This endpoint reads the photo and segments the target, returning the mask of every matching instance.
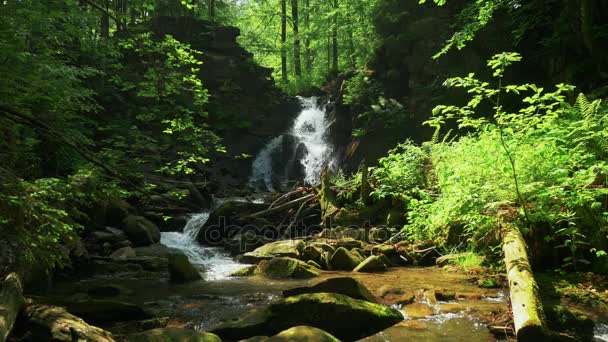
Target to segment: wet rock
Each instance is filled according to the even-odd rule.
[[[114,334],[126,335],[131,334],[137,334],[149,330],[168,327],[167,326],[170,320],[170,317],[159,317],[155,318],[143,320],[122,322],[112,323],[112,330]]]
[[[478,300],[482,299],[482,294],[478,293],[470,292],[456,292],[455,297],[456,295],[456,299],[463,300]]]
[[[249,228],[257,231],[262,229],[265,224],[249,219],[245,222],[241,222],[241,218],[254,213],[267,209],[269,205],[250,202],[227,201],[213,211],[210,215],[208,219],[200,230],[196,238],[199,243],[207,245],[218,246],[222,245],[225,239],[234,237],[237,233],[242,233]]]
[[[151,318],[142,308],[132,303],[113,300],[108,300],[88,299],[86,300],[61,302],[60,305],[66,308],[67,311],[87,321],[99,323],[111,322],[115,322],[146,319]]]
[[[159,328],[157,329],[149,330],[142,333],[130,335],[127,339],[132,342],[221,342],[221,339],[216,335],[210,333],[200,332],[191,329],[175,328]]]
[[[110,258],[115,259],[124,259],[129,258],[136,257],[136,253],[134,249],[130,247],[124,247],[118,249],[110,254]]]
[[[264,341],[269,342],[339,342],[339,340],[327,332],[320,329],[308,326],[297,326],[284,331]]]
[[[437,300],[442,301],[448,301],[455,300],[456,298],[456,292],[448,289],[435,289],[435,296]]]
[[[243,277],[250,276],[254,275],[257,269],[257,266],[255,265],[251,265],[230,274],[231,277]]]
[[[316,262],[312,260],[308,260],[310,261],[305,262],[309,265],[318,269],[323,269],[323,267],[319,264]]]
[[[180,283],[201,280],[202,277],[197,269],[191,264],[186,255],[179,251],[175,251],[170,254],[168,261],[168,268],[171,281]]]
[[[23,332],[33,341],[48,341],[63,342],[84,341],[107,342],[113,342],[114,339],[111,333],[97,327],[92,326],[88,324],[80,318],[68,312],[63,308],[46,305],[36,304],[30,301],[21,314],[21,324]],[[20,331],[15,334],[19,335]]]
[[[147,246],[134,248],[137,257],[153,257],[168,258],[171,253],[171,249],[164,245],[159,243],[154,244]]]
[[[442,313],[456,313],[466,311],[467,309],[466,307],[460,304],[456,303],[448,303],[446,304],[441,304],[439,307],[439,311]]]
[[[236,322],[224,324],[210,330],[225,340],[236,340],[270,333],[275,334],[283,330],[296,326],[304,325],[319,328],[342,340],[352,341],[368,336],[383,330],[403,320],[402,314],[396,309],[360,300],[354,299],[344,295],[327,293],[318,293],[314,294],[304,294],[274,301],[266,308],[252,312]]]
[[[112,297],[121,295],[130,292],[129,290],[120,286],[116,285],[98,285],[92,287],[88,289],[87,294],[94,297]]]
[[[156,225],[142,216],[129,215],[122,221],[121,226],[128,236],[130,241],[132,241],[135,246],[147,246],[160,242],[160,231]]]
[[[365,244],[361,241],[357,240],[353,238],[342,238],[344,239],[337,240],[335,243],[336,248],[342,247],[347,249],[349,250],[355,248],[363,248]]]
[[[350,277],[342,277],[338,278],[333,278],[322,281],[312,286],[296,288],[283,291],[283,296],[286,297],[309,293],[335,293],[345,295],[355,299],[363,300],[375,303],[379,303],[379,299],[372,294],[364,285],[355,279]]]
[[[264,260],[259,263],[256,272],[258,274],[271,278],[279,279],[290,278],[302,279],[315,277],[319,275],[319,270],[299,260],[285,257],[280,257],[269,260]]]
[[[376,255],[372,255],[363,261],[353,269],[354,272],[381,272],[387,270],[387,265],[382,257]]]
[[[414,319],[418,319],[428,317],[433,315],[434,313],[432,309],[432,308],[425,304],[419,303],[414,303],[403,307],[403,311],[409,318]]]
[[[285,240],[269,243],[252,251],[254,252],[245,253],[239,262],[256,264],[263,260],[268,260],[277,257],[299,258],[305,247],[303,240]]]
[[[329,263],[331,267],[331,269],[338,270],[352,271],[358,264],[358,260],[344,247],[340,247],[331,255]]]
[[[312,246],[316,248],[318,248],[325,252],[332,253],[335,251],[335,247],[334,247],[327,243],[323,242],[314,242],[309,245]]]
[[[190,218],[186,215],[174,215],[168,219],[164,219],[160,222],[157,222],[162,232],[183,232],[184,228]]]
[[[112,275],[143,272],[142,266],[138,264],[130,263],[120,263],[114,262],[110,260],[94,260],[89,264],[87,266],[86,271],[92,274],[99,275]]]
[[[321,259],[323,252],[323,250],[318,247],[309,245],[304,247],[302,254],[302,260],[307,261],[311,260],[312,261],[319,262]]]
[[[121,199],[112,199],[107,202],[106,208],[106,220],[109,225],[116,226],[120,225],[123,220],[128,216],[133,213],[135,213],[135,209],[131,205],[125,201]]]

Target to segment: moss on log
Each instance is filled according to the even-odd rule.
[[[4,281],[0,283],[0,341],[5,341],[10,333],[15,323],[18,314],[24,304],[23,291],[21,283],[17,274],[11,272]]]

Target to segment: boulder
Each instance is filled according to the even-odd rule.
[[[304,247],[302,254],[302,260],[307,261],[311,260],[316,262],[320,262],[323,252],[323,250],[318,247],[310,245]]]
[[[319,238],[334,239],[352,238],[360,241],[367,241],[367,231],[364,229],[351,228],[343,227],[337,227],[330,229],[325,229],[319,233]]]
[[[291,327],[305,325],[321,329],[342,340],[353,341],[379,332],[403,320],[402,314],[396,309],[361,300],[354,299],[344,295],[332,293],[317,293],[315,294],[304,294],[278,300],[272,303],[267,307],[250,313],[238,321],[224,324],[216,327],[210,331],[227,340],[237,340],[270,333],[276,334]]]
[[[250,202],[227,201],[213,211],[210,215],[208,219],[201,228],[196,238],[199,243],[207,245],[218,246],[223,244],[224,239],[232,237],[239,233],[242,233],[245,228],[250,228],[256,230],[262,227],[249,219],[245,225],[240,224],[240,219],[244,216],[267,209],[269,205]]]
[[[253,252],[245,253],[239,262],[256,264],[263,260],[268,260],[277,257],[299,258],[305,247],[303,240],[283,240],[269,243],[254,250]]]
[[[309,265],[314,267],[318,269],[323,269],[323,267],[319,264],[316,262],[312,260],[308,260],[310,261],[305,262]]]
[[[118,226],[126,217],[135,212],[135,210],[130,204],[125,201],[121,199],[110,199],[107,204],[106,209],[106,222],[110,225],[114,226]]]
[[[271,278],[279,279],[290,278],[302,279],[315,277],[319,275],[319,270],[311,266],[306,263],[296,259],[284,257],[279,257],[269,260],[264,260],[258,264],[256,274],[258,274]]]
[[[355,279],[350,277],[341,277],[337,278],[333,278],[322,281],[312,286],[295,288],[283,291],[283,296],[286,297],[309,293],[335,293],[345,295],[355,299],[369,301],[369,302],[378,303],[379,299],[372,294],[365,286]]]
[[[125,259],[133,257],[136,257],[136,253],[134,249],[131,247],[124,247],[118,249],[111,254],[110,253],[110,258],[115,259]]]
[[[250,276],[254,275],[257,269],[257,266],[255,265],[251,265],[230,274],[231,277],[243,277]]]
[[[221,339],[216,335],[210,333],[200,332],[192,329],[176,328],[158,328],[135,334],[129,335],[128,341],[135,342],[221,342]]]
[[[20,323],[31,341],[48,341],[63,342],[82,341],[105,342],[113,342],[115,341],[111,333],[97,327],[91,326],[81,319],[68,312],[63,308],[39,304],[35,304],[30,301],[21,314]]]
[[[160,242],[160,232],[157,226],[152,222],[141,216],[129,215],[122,221],[121,226],[135,246],[147,246]]]
[[[413,319],[419,319],[434,315],[432,308],[425,304],[421,303],[414,303],[409,305],[408,305],[403,308],[404,313],[410,318]]]
[[[308,326],[296,326],[267,339],[266,342],[339,342],[339,340],[327,332],[317,328]]]
[[[358,260],[344,247],[340,247],[330,256],[329,262],[331,269],[338,270],[352,271],[358,264]]]
[[[325,252],[332,253],[335,251],[335,247],[327,243],[323,242],[314,242],[309,245],[318,248]]]
[[[344,238],[337,240],[335,243],[336,248],[343,247],[350,250],[350,249],[357,248],[363,248],[365,244],[361,241],[357,240],[353,238]]]
[[[153,257],[168,258],[171,253],[171,249],[164,245],[159,243],[154,244],[147,246],[134,248],[137,257]]]
[[[134,304],[115,300],[107,300],[87,299],[85,300],[61,302],[60,305],[65,308],[70,313],[88,321],[97,323],[116,322],[146,319],[151,318],[142,308]]]
[[[387,266],[384,259],[381,256],[373,255],[363,261],[357,266],[352,270],[355,272],[381,272],[386,270]]]
[[[201,280],[202,277],[197,269],[191,264],[186,255],[179,251],[175,251],[170,254],[168,261],[168,268],[171,281],[176,282],[187,282]]]

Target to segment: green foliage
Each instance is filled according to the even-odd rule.
[[[378,184],[377,188],[372,192],[372,196],[379,198],[390,196],[394,198],[409,197],[419,189],[425,188],[426,184],[426,177],[425,170],[428,159],[428,153],[410,141],[406,141],[395,148],[389,151],[388,156],[380,159],[378,167],[372,170],[372,177]]]

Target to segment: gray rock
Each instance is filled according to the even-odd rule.
[[[186,255],[178,251],[175,251],[170,254],[168,267],[171,281],[176,282],[187,282],[201,280],[202,277],[197,269],[191,264]]]
[[[152,222],[141,216],[129,215],[122,222],[121,226],[135,246],[146,246],[160,242],[160,232],[157,226]]]

